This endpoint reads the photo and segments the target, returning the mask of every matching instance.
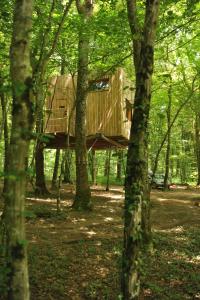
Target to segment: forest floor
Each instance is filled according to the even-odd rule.
[[[70,208],[74,194],[71,187],[64,185],[61,192],[62,202],[62,212],[58,216],[56,212],[56,198],[40,199],[32,197],[27,199],[27,232],[29,243],[29,268],[31,292],[31,300],[83,300],[87,299],[110,300],[120,299],[120,275],[123,229],[123,205],[124,193],[121,187],[112,187],[109,192],[105,192],[102,187],[95,187],[92,191],[94,210],[88,213],[76,212]],[[152,190],[152,217],[154,244],[154,252],[151,257],[144,257],[144,263],[141,267],[142,271],[142,288],[141,299],[175,300],[180,299],[200,299],[200,205],[200,190],[171,190],[167,192]]]

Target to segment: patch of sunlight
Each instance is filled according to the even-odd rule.
[[[115,212],[115,210],[111,208],[110,207],[109,212],[111,212],[111,213]]]
[[[112,196],[111,197],[111,198],[117,200],[125,198],[124,197],[124,195],[114,195]]]
[[[122,225],[116,225],[115,227],[120,229],[124,229],[124,226]]]
[[[157,198],[157,200],[161,202],[168,201],[171,199],[163,198]]]
[[[72,224],[73,222],[74,224],[80,222],[84,222],[87,220],[83,218],[78,219],[76,218],[72,218],[71,222],[72,220]]]
[[[88,230],[88,227],[80,227],[80,230]]]
[[[179,241],[187,241],[187,238],[185,237],[176,237],[176,240]]]
[[[106,222],[113,221],[114,219],[110,217],[105,217],[107,218],[104,218],[105,223]]]
[[[99,246],[103,245],[102,244],[102,242],[100,241],[96,241],[98,242],[94,245]]]
[[[109,270],[110,269],[101,267],[98,272],[100,276],[104,278],[105,277],[108,275],[109,271]]]
[[[95,234],[97,233],[92,230],[88,231],[87,230],[87,234],[90,236],[92,236],[97,235]]]
[[[182,226],[178,226],[176,227],[175,227],[167,229],[163,229],[155,230],[157,229],[153,230],[156,232],[169,233],[180,233],[184,232],[184,228]]]
[[[35,236],[32,236],[31,241],[33,243],[37,243],[37,236],[33,235]]]
[[[38,202],[51,203],[56,201],[56,199],[46,198],[48,199],[40,198],[30,197],[26,197],[27,200],[34,201]]]

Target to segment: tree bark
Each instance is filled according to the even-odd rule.
[[[196,153],[197,169],[197,185],[200,185],[200,113],[198,113],[196,114],[195,127],[195,145]]]
[[[12,83],[13,102],[12,121],[11,135],[9,149],[9,162],[8,169],[10,176],[8,179],[8,188],[5,197],[5,215],[6,245],[6,259],[7,267],[9,271],[8,276],[8,292],[7,299],[12,300],[29,300],[29,287],[27,257],[27,245],[25,236],[24,213],[25,188],[26,178],[26,161],[28,154],[29,143],[31,136],[33,120],[33,105],[31,93],[32,85],[32,75],[30,63],[30,34],[32,26],[32,0],[20,1],[22,0],[16,0],[14,8],[13,27],[13,31],[10,52],[10,71]]]
[[[109,157],[109,150],[106,150],[105,154],[106,158],[105,156],[104,170],[104,176],[106,177],[108,175],[108,171]]]
[[[122,151],[118,151],[117,162],[117,174],[116,178],[117,180],[121,180],[122,178],[122,167],[123,153]]]
[[[111,150],[112,149],[108,150],[108,159],[107,174],[106,189],[106,191],[109,191],[110,187],[110,169],[111,155]]]
[[[89,154],[88,158],[90,163],[89,164],[91,176],[93,186],[94,185],[96,185],[97,168],[96,161],[96,157],[95,153],[96,154],[94,149],[92,149],[89,153]]]
[[[172,96],[172,79],[170,75],[170,83],[168,91],[168,100],[167,117],[167,125],[168,131],[167,129],[168,134],[167,139],[167,145],[165,161],[165,168],[164,185],[164,189],[166,190],[169,188],[168,185],[170,163],[170,159],[171,141],[171,126],[170,128],[171,122],[171,114]]]
[[[5,94],[2,92],[0,95],[1,100],[1,104],[3,117],[3,122],[4,140],[4,179],[3,190],[3,194],[5,194],[7,190],[8,174],[9,155],[9,133],[7,117],[7,108],[5,98]]]
[[[60,22],[58,24],[57,29],[54,33],[53,39],[49,49],[46,53],[45,49],[48,45],[48,36],[51,32],[52,20],[53,20],[52,16],[54,11],[55,5],[55,1],[52,1],[52,5],[49,13],[48,20],[48,25],[45,29],[42,35],[41,47],[40,52],[39,59],[34,58],[33,60],[38,62],[34,66],[34,76],[36,80],[37,96],[36,98],[37,108],[36,131],[40,137],[37,141],[35,157],[36,181],[35,193],[40,195],[44,195],[48,193],[45,180],[44,163],[44,148],[42,147],[40,138],[42,137],[43,131],[43,117],[44,95],[43,91],[44,89],[43,84],[46,66],[47,66],[50,58],[55,51],[62,30],[64,25],[65,20],[72,4],[73,0],[69,0],[65,5]]]
[[[72,151],[71,149],[67,149],[65,153],[64,171],[64,177],[63,181],[64,183],[68,183],[71,184],[72,182],[71,178],[71,174],[72,158]]]
[[[53,175],[52,180],[51,188],[54,189],[58,188],[57,187],[58,171],[59,167],[60,153],[60,149],[57,149],[56,152],[54,167]]]
[[[39,141],[38,140],[36,147],[35,161],[36,173],[35,192],[36,195],[40,196],[45,195],[49,193],[46,186],[45,176],[44,167],[44,152],[43,143],[42,143]]]
[[[75,147],[76,161],[76,192],[75,199],[73,205],[74,208],[80,210],[91,210],[91,194],[89,185],[88,181],[87,164],[86,134],[86,101],[88,85],[88,73],[89,51],[89,43],[90,43],[88,23],[92,14],[93,10],[92,0],[85,0],[84,4],[80,4],[79,0],[76,1],[78,11],[81,18],[82,22],[79,34],[78,57],[78,72],[77,81],[76,104],[76,120],[75,131],[76,143]]]
[[[122,291],[123,299],[129,300],[134,299],[139,299],[140,287],[140,263],[141,241],[145,240],[148,244],[151,239],[150,216],[149,202],[150,200],[148,178],[148,156],[147,141],[148,137],[147,130],[148,121],[151,96],[151,84],[153,71],[154,47],[155,36],[158,16],[159,0],[146,1],[145,19],[144,23],[143,34],[139,31],[138,26],[136,10],[136,0],[127,0],[128,17],[133,41],[134,63],[136,79],[136,89],[134,105],[134,112],[132,121],[130,139],[127,158],[127,165],[125,185],[125,206],[124,241],[122,265]]]

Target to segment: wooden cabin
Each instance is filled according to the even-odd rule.
[[[112,147],[126,147],[128,144],[132,113],[133,93],[131,88],[131,84],[122,68],[118,68],[114,74],[106,75],[97,79],[93,79],[89,81],[89,91],[87,97],[86,128],[86,134],[87,146],[88,148],[92,147],[96,149],[104,149]],[[51,79],[46,103],[45,126],[45,133],[50,135],[49,143],[45,146],[48,148],[58,148],[75,147],[75,108],[76,86],[76,77],[73,78],[71,75],[60,75]]]

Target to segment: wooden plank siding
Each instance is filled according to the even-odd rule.
[[[126,104],[125,100],[127,97],[130,101],[133,93],[128,89],[124,90],[124,86],[131,83],[126,78],[124,71],[119,67],[114,74],[105,76],[100,79],[109,79],[109,86],[106,90],[89,91],[87,98],[86,123],[86,136],[93,136],[99,132],[108,137],[117,137],[116,140],[120,137],[125,140],[129,140],[130,121],[127,121],[126,114]],[[73,137],[75,136],[75,104],[76,82],[76,78],[73,79],[71,75],[63,75],[61,76],[57,76],[51,79],[49,83],[48,95],[46,100],[45,129],[45,133],[58,134],[64,134]]]

